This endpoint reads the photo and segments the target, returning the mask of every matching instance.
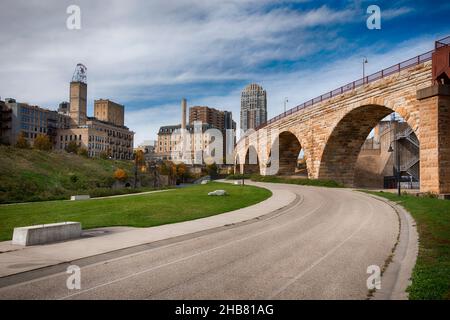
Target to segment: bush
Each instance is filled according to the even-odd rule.
[[[70,180],[73,184],[74,183],[78,182],[78,178],[77,175],[72,175],[70,176]]]
[[[74,141],[72,141],[67,145],[66,150],[68,153],[72,153],[77,154],[78,152],[79,147],[77,143]]]
[[[128,175],[126,171],[120,168],[118,168],[114,173],[114,178],[119,181],[123,181],[122,182],[128,179]]]
[[[52,148],[52,143],[50,140],[49,136],[40,134],[35,139],[33,147],[36,149],[44,151],[50,151]]]
[[[21,132],[18,137],[18,139],[16,143],[16,146],[17,148],[26,149],[30,148],[30,145],[28,141],[25,137],[25,134],[22,132]]]

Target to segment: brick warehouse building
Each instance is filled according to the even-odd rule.
[[[70,97],[69,116],[71,120],[71,124],[69,128],[58,130],[56,149],[65,149],[71,141],[77,142],[78,146],[87,149],[89,157],[95,157],[99,156],[103,153],[114,159],[132,159],[133,155],[133,148],[134,132],[130,131],[124,124],[124,106],[111,101],[102,99],[94,101],[94,114],[98,117],[88,117],[86,112],[87,108],[87,84],[80,81],[72,81],[70,84]]]
[[[15,145],[20,134],[22,133],[31,146],[38,135],[47,135],[54,144],[56,143],[57,130],[69,127],[70,123],[70,119],[69,117],[54,111],[35,106],[30,105],[26,103],[20,103],[11,98],[7,98],[4,102],[0,102],[2,106],[1,108],[2,128],[0,137],[3,144]]]
[[[37,135],[48,135],[55,149],[64,150],[71,141],[75,142],[78,146],[87,150],[90,157],[97,157],[103,153],[114,159],[133,159],[133,148],[134,132],[130,131],[124,124],[124,106],[111,101],[102,99],[94,101],[94,117],[87,117],[87,84],[82,81],[71,81],[70,86],[70,103],[62,103],[57,111],[48,110],[40,107],[18,102],[14,99],[8,98],[0,102],[0,142],[4,144],[15,145],[20,134],[23,133],[28,142],[33,145]]]

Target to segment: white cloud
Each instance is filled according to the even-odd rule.
[[[313,68],[298,70],[288,73],[267,75],[259,82],[268,91],[268,113],[270,118],[282,113],[284,108],[283,102],[285,97],[289,98],[288,109],[328,92],[362,77],[362,67],[361,60],[362,56],[367,56],[370,64],[366,65],[367,74],[371,74],[395,64],[431,50],[435,39],[431,37],[421,37],[400,43],[386,51],[381,53],[373,50],[380,44],[373,45],[373,47],[362,49],[351,56],[320,65]],[[156,110],[152,108],[149,114],[156,115],[145,117],[147,111],[130,111],[128,118],[137,132],[136,143],[146,139],[155,139],[159,126],[180,123],[181,111],[180,104],[163,105]],[[232,111],[235,120],[239,125],[240,92],[241,88],[222,96],[210,96],[200,99],[189,100],[188,105],[206,105]]]
[[[282,100],[287,95],[291,103],[303,101],[351,80],[359,76],[359,51],[347,59],[342,59],[334,63],[307,69],[282,72],[258,70],[261,65],[275,61],[294,61],[324,49],[331,50],[345,42],[331,29],[360,20],[356,8],[350,7],[338,10],[323,6],[307,10],[295,10],[279,4],[295,1],[279,1],[259,0],[215,0],[93,1],[83,0],[77,1],[81,8],[82,29],[78,31],[66,30],[66,9],[73,1],[65,0],[42,1],[36,0],[3,0],[0,5],[0,97],[16,97],[18,100],[55,108],[58,102],[68,99],[69,83],[76,63],[83,62],[88,68],[88,100],[92,106],[94,98],[109,98],[120,103],[137,103],[163,98],[183,84],[186,88],[182,95],[189,95],[197,83],[255,80],[262,83],[269,95],[269,115],[273,116],[282,111]],[[127,107],[126,124],[137,133],[136,142],[155,137],[159,125],[179,123],[179,104],[163,102],[161,106],[136,110]],[[239,124],[239,88],[222,94],[205,94],[205,98],[190,99],[189,103],[213,106],[233,111],[235,120]],[[406,53],[398,49],[380,56],[364,52],[370,59],[369,70],[377,64],[382,67],[395,56],[406,59]],[[391,18],[408,12],[405,7],[382,13]],[[412,44],[409,48],[418,48],[418,44]]]
[[[207,79],[223,78],[222,74],[235,78],[240,77],[243,69],[248,69],[268,60],[294,59],[318,49],[313,42],[297,45],[311,36],[308,32],[296,34],[296,44],[290,41],[289,32],[330,23],[343,23],[349,16],[349,10],[334,11],[325,6],[313,10],[302,12],[286,9],[264,10],[269,1],[211,1],[193,0],[180,2],[154,1],[112,1],[100,6],[99,2],[81,1],[82,27],[80,31],[67,30],[65,26],[65,3],[53,1],[44,6],[39,1],[7,1],[1,3],[0,18],[1,29],[10,31],[0,35],[1,46],[0,51],[0,87],[3,94],[42,104],[54,103],[65,98],[67,84],[76,63],[81,62],[88,66],[88,80],[94,93],[126,95],[130,88],[138,86],[166,85],[192,82]]]
[[[414,9],[409,7],[401,7],[399,8],[398,8],[383,10],[381,14],[382,19],[389,19],[387,20],[393,19],[402,15],[408,14],[414,11]]]

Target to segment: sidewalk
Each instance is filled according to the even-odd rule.
[[[296,195],[289,191],[278,188],[265,187],[274,193],[269,199],[255,205],[241,209],[205,218],[189,221],[147,228],[104,228],[87,230],[82,233],[89,235],[101,234],[101,236],[96,236],[52,244],[26,247],[12,245],[10,241],[0,242],[0,277],[11,275],[40,268],[76,260],[135,246],[202,231],[248,220],[267,214],[287,206],[295,200]],[[111,234],[103,234],[108,230]],[[250,183],[254,185],[260,185],[257,183]]]

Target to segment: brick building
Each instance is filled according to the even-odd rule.
[[[109,100],[96,100],[94,104],[94,113],[97,117],[88,117],[87,112],[87,84],[82,81],[71,81],[70,86],[70,102],[62,102],[57,111],[48,110],[37,106],[33,106],[26,103],[19,103],[10,98],[0,102],[0,143],[15,145],[21,132],[32,146],[35,138],[41,134],[49,136],[55,149],[60,150],[66,149],[70,142],[75,142],[78,147],[86,149],[90,157],[96,157],[103,154],[114,159],[133,159],[133,146],[134,132],[130,131],[124,124],[124,106]]]
[[[94,100],[94,117],[99,120],[111,123],[117,126],[124,126],[124,106],[116,103],[107,99]]]
[[[35,140],[38,135],[47,135],[54,144],[56,142],[57,132],[60,129],[64,129],[70,127],[70,117],[51,110],[45,109],[37,106],[33,106],[26,103],[20,103],[11,98],[7,98],[2,104],[2,139],[2,143],[11,145],[15,145],[20,134],[22,133],[31,146],[33,145]]]
[[[217,129],[221,131],[224,139],[223,152],[225,157],[226,153],[226,137],[225,133],[227,129],[232,129],[234,132],[236,128],[236,124],[232,119],[232,113],[228,111],[222,111],[205,106],[195,106],[190,108],[189,113],[189,124],[186,126],[186,100],[182,99],[182,123],[179,125],[161,126],[158,133],[158,139],[156,147],[156,154],[163,160],[172,160],[172,152],[176,146],[177,142],[172,139],[172,135],[180,132],[180,129],[186,129],[190,135],[190,146],[188,146],[194,154],[194,150],[203,150],[211,143],[210,138],[206,132],[209,129]],[[196,123],[202,122],[201,135],[194,137]],[[235,143],[235,135],[233,135],[234,142],[230,145],[233,150]]]
[[[58,130],[56,148],[59,149],[65,149],[72,140],[79,145],[78,146],[87,149],[89,157],[97,157],[104,154],[114,159],[132,159],[133,155],[133,148],[134,132],[130,131],[124,124],[124,106],[109,100],[96,100],[94,104],[94,114],[99,117],[88,117],[86,112],[87,106],[87,87],[86,83],[75,81],[70,82],[70,102],[69,111],[71,122],[70,127],[63,130]]]

